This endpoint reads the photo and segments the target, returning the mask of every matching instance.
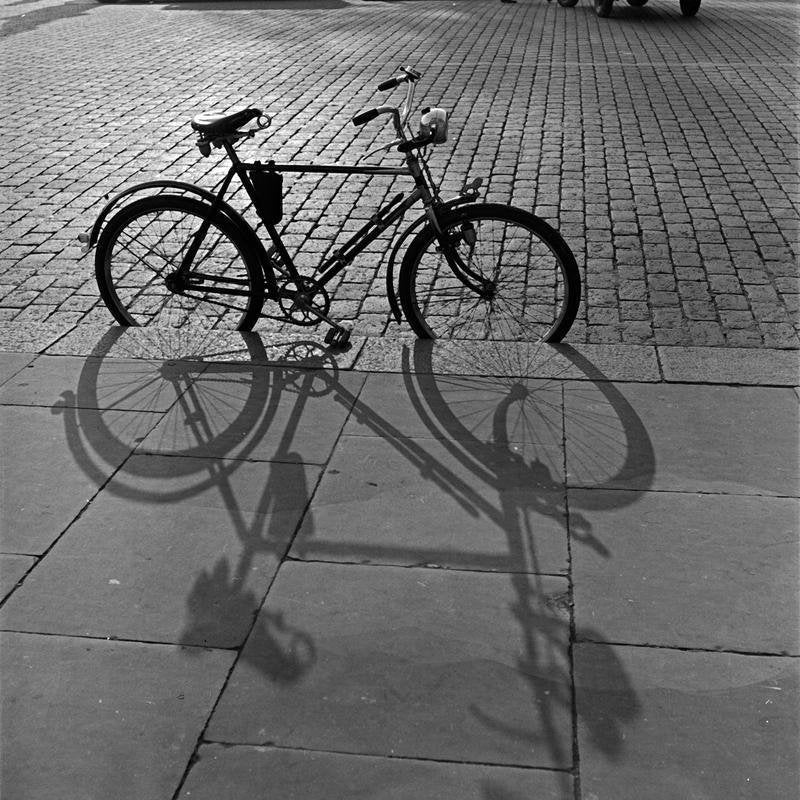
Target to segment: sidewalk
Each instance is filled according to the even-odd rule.
[[[276,344],[251,335],[157,337],[147,330],[38,328],[25,331],[5,325],[0,414],[5,448],[2,577],[3,793],[15,798],[164,800],[168,798],[482,798],[787,798],[798,786],[798,428],[797,353],[788,351],[586,345],[498,353],[377,338],[359,339],[348,353],[334,356],[300,338]]]

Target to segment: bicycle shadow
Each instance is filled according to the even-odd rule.
[[[246,635],[235,644],[241,660],[276,685],[295,684],[315,666],[318,657],[313,637],[293,624],[287,610],[263,603],[270,587],[247,585],[246,578],[256,558],[265,553],[281,561],[290,548],[321,547],[327,556],[351,560],[355,551],[340,539],[324,541],[314,518],[317,484],[308,471],[309,457],[319,458],[302,434],[319,399],[341,408],[346,418],[357,419],[446,496],[504,529],[507,552],[503,562],[484,561],[474,553],[454,554],[477,569],[507,569],[509,564],[533,566],[508,572],[515,600],[509,608],[524,642],[515,667],[527,684],[535,714],[530,726],[514,726],[476,703],[469,711],[479,723],[511,741],[548,749],[553,762],[572,763],[571,743],[558,735],[559,720],[572,709],[571,672],[572,625],[569,595],[554,596],[537,570],[537,518],[553,520],[574,543],[612,557],[578,508],[564,514],[564,478],[543,458],[514,450],[519,438],[511,435],[513,410],[537,400],[535,393],[523,393],[522,382],[494,378],[500,399],[481,423],[490,436],[476,436],[433,369],[430,346],[419,343],[404,352],[406,394],[419,422],[431,432],[430,440],[410,437],[393,421],[391,412],[372,405],[329,355],[308,344],[305,355],[275,366],[258,334],[250,334],[237,352],[201,350],[195,362],[159,362],[157,349],[142,376],[124,375],[125,386],[114,389],[127,400],[115,409],[103,400],[103,368],[112,370],[124,351],[122,331],[113,330],[100,339],[84,369],[76,391],[58,402],[75,460],[85,472],[102,475],[102,465],[144,446],[148,453],[103,490],[150,504],[169,505],[210,491],[218,494],[240,545],[237,557],[223,555],[197,573],[185,598],[185,618],[178,644],[219,647],[219,636],[237,620],[250,620]],[[585,375],[587,387],[605,399],[607,414],[618,420],[623,456],[614,477],[625,473],[644,489],[653,478],[654,458],[645,427],[625,399],[588,360],[568,347],[557,351]],[[611,647],[602,647],[602,631],[586,630],[578,634],[599,644],[597,649],[624,690],[614,716],[601,721],[585,720],[596,746],[611,759],[620,757],[626,724],[638,715],[638,702]],[[159,425],[131,434],[130,421],[113,416],[140,394],[158,395],[166,389],[176,398]],[[401,551],[358,545],[359,554],[379,563],[393,563],[399,557],[418,563],[431,560],[425,547]],[[253,514],[243,509],[234,475],[255,465],[260,470]],[[630,502],[630,493],[597,493],[597,503]],[[501,783],[485,781],[486,798],[505,797]],[[223,390],[205,404],[202,394],[219,379]],[[140,359],[147,354],[138,346],[128,356]],[[447,459],[431,445],[434,441],[446,450]],[[543,385],[558,386],[559,376]],[[294,356],[304,348],[293,342]],[[563,773],[564,790],[571,779]]]

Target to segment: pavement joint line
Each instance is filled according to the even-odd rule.
[[[573,772],[574,778],[573,792],[576,800],[582,798],[580,765],[581,761],[579,738],[579,720],[577,696],[575,654],[574,649],[577,636],[577,627],[575,611],[575,590],[573,564],[573,537],[571,523],[569,488],[566,482],[567,470],[567,420],[565,386],[561,384],[561,426],[562,474],[566,477],[563,483],[564,495],[564,518],[567,553],[567,567],[566,572],[567,582],[569,625],[569,635],[567,645],[567,658],[569,666],[569,681]]]
[[[420,563],[411,564],[389,563],[370,561],[343,561],[320,558],[304,558],[297,556],[286,555],[282,561],[300,564],[321,564],[346,567],[385,568],[412,570],[422,570],[455,573],[473,573],[485,575],[508,575],[550,577],[561,579],[567,579],[567,574],[563,572],[552,572],[512,570],[499,569],[495,570],[460,566],[454,567],[444,565]]]
[[[699,489],[686,489],[652,488],[647,489],[619,487],[599,487],[590,485],[572,484],[567,483],[566,487],[567,491],[578,490],[582,492],[595,491],[605,493],[654,494],[697,495],[711,497],[725,497],[758,498],[780,500],[800,500],[800,495],[789,495],[749,493],[726,491],[711,491]]]
[[[759,657],[800,659],[800,654],[770,651],[759,651],[731,648],[709,648],[682,646],[656,643],[630,642],[613,640],[599,640],[588,638],[582,638],[578,636],[574,643],[575,645],[584,644],[593,644],[614,647],[627,647],[643,649],[676,651],[675,652],[719,654]]]
[[[29,636],[70,639],[86,641],[106,642],[139,645],[153,646],[223,652],[234,652],[239,648],[225,648],[159,640],[133,639],[111,636],[111,637],[71,633],[67,634],[48,631],[22,630],[6,628],[0,628],[0,632],[18,634]]]
[[[205,456],[201,455],[191,455],[179,453],[172,453],[143,450],[135,450],[132,454],[143,457],[164,458],[189,459],[200,461],[229,462],[249,463],[258,464],[282,464],[286,463],[295,464],[300,464],[306,466],[318,467],[322,466],[324,462],[284,460],[278,458],[255,458],[251,457],[241,458],[230,456],[219,457],[210,455]],[[149,413],[162,413],[160,412],[146,412]]]
[[[282,745],[270,740],[258,743],[250,742],[234,742],[212,739],[204,739],[201,744],[208,745],[216,745],[228,748],[242,747],[257,748],[268,748],[281,751],[288,751],[357,757],[372,759],[389,759],[397,761],[422,762],[431,763],[465,765],[483,767],[511,768],[535,772],[554,773],[574,775],[574,767],[544,767],[526,764],[509,763],[505,762],[458,760],[388,753],[369,753],[341,750],[310,748],[288,745]]]
[[[172,796],[172,800],[178,800],[186,780],[199,757],[198,751],[202,744],[204,735],[230,681],[241,654],[252,631],[270,588],[274,582],[278,570],[276,570],[271,580],[268,588],[256,612],[252,616],[252,621],[241,645],[232,651],[236,653],[222,681],[218,692],[202,724],[182,774],[176,784],[176,788]]]

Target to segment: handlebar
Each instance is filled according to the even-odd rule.
[[[351,118],[353,123],[357,127],[365,124],[380,115],[380,110],[377,108],[373,108],[360,113]]]
[[[400,109],[386,105],[373,108],[355,115],[351,120],[357,128],[384,114],[391,114],[394,118],[394,123],[398,136],[404,138],[403,129],[406,124],[412,106],[415,87],[415,83],[421,78],[421,73],[409,67],[402,67],[400,73],[385,81],[381,82],[378,86],[378,91],[386,91],[397,87],[402,83],[407,83],[406,96]]]
[[[379,91],[386,91],[394,88],[400,84],[403,80],[403,76],[395,76],[388,80],[381,82],[377,87]]]

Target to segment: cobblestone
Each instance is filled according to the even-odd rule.
[[[210,188],[223,175],[217,162],[197,158],[186,123],[200,109],[263,102],[276,117],[257,157],[351,162],[384,140],[380,125],[366,126],[359,135],[349,122],[352,114],[382,100],[374,85],[404,63],[413,62],[424,72],[419,104],[442,104],[451,112],[451,142],[436,149],[431,166],[451,193],[469,177],[483,176],[488,199],[528,206],[561,229],[578,257],[587,290],[570,341],[797,347],[797,260],[800,247],[798,156],[797,8],[780,0],[714,0],[690,21],[681,18],[672,2],[655,2],[600,21],[587,2],[568,10],[541,0],[521,0],[515,5],[466,0],[447,5],[428,0],[407,4],[345,0],[336,3],[254,4],[96,4],[32,0],[2,8],[4,47],[3,165],[0,169],[0,319],[36,317],[82,320],[102,314],[90,258],[81,260],[74,239],[90,223],[107,195],[123,185],[160,176],[192,181]],[[401,188],[394,180],[304,176],[287,179],[287,245],[304,250],[301,263],[311,266],[333,247],[335,235],[356,230],[383,199]],[[388,237],[373,245],[336,284],[339,300],[359,303],[358,329],[384,330],[387,310],[383,285]]]

